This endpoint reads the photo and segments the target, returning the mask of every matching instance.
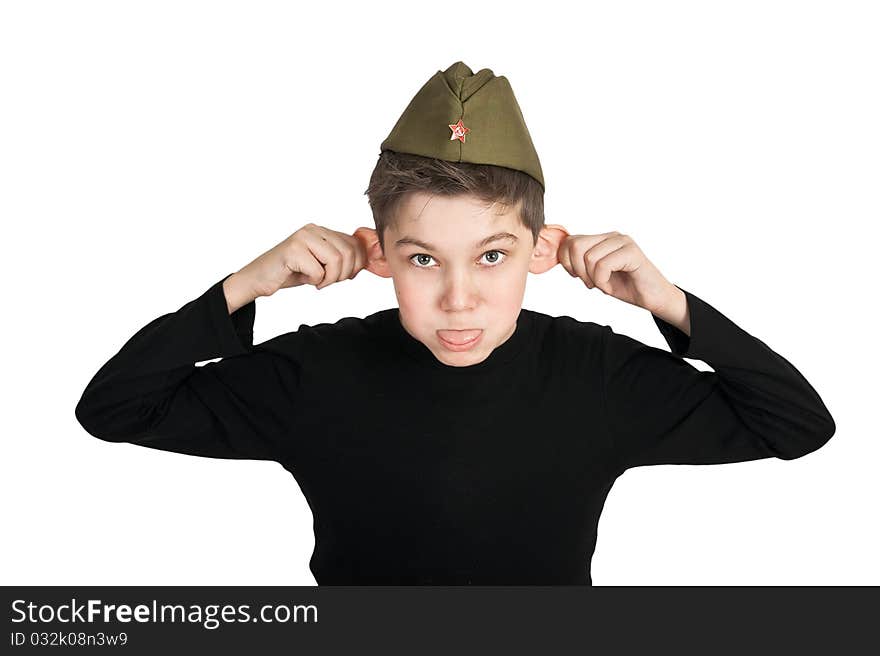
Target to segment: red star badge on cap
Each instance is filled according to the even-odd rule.
[[[464,126],[461,119],[460,119],[457,124],[449,124],[448,126],[452,131],[452,135],[449,140],[459,139],[463,143],[465,143],[465,135],[471,130]]]

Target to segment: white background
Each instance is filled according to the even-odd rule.
[[[459,60],[510,79],[540,157],[547,183],[546,220],[582,234],[617,230],[631,235],[667,278],[704,299],[793,363],[816,388],[837,422],[837,434],[824,448],[797,461],[766,460],[715,466],[666,465],[632,469],[618,479],[605,505],[592,570],[594,585],[880,584],[878,513],[876,254],[880,139],[878,20],[871,2],[388,3],[152,2],[4,2],[0,11],[0,202],[3,266],[2,584],[311,584],[312,515],[294,479],[276,463],[199,458],[96,440],[75,421],[74,408],[91,376],[140,326],[187,303],[309,221],[348,232],[373,223],[364,191],[382,142],[413,95],[430,76]],[[305,285],[257,301],[255,343],[312,323],[366,315],[395,304],[391,280],[363,274],[319,292]],[[590,289],[558,268],[529,280],[524,307],[607,325],[651,345],[667,348],[649,313]]]

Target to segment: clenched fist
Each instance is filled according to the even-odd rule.
[[[310,284],[319,289],[340,281],[354,278],[367,264],[367,252],[364,242],[355,235],[350,235],[310,223],[302,227],[276,246],[261,255],[238,272],[256,296],[270,296],[280,289]]]
[[[560,264],[570,275],[582,279],[588,288],[596,288],[618,299],[656,313],[668,307],[671,299],[678,299],[683,295],[657,268],[646,256],[630,236],[615,231],[592,235],[567,235],[559,245],[557,256]]]

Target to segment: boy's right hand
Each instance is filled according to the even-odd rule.
[[[261,255],[234,275],[240,277],[240,283],[251,289],[256,296],[270,296],[280,289],[310,284],[320,289],[339,281],[353,278],[367,265],[367,251],[364,241],[355,236],[332,230],[312,223],[308,223],[270,250]]]

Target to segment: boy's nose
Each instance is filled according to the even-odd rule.
[[[469,276],[461,274],[449,275],[444,282],[443,298],[442,301],[443,309],[449,311],[459,311],[469,309],[476,305],[479,296],[477,287],[474,281]]]

